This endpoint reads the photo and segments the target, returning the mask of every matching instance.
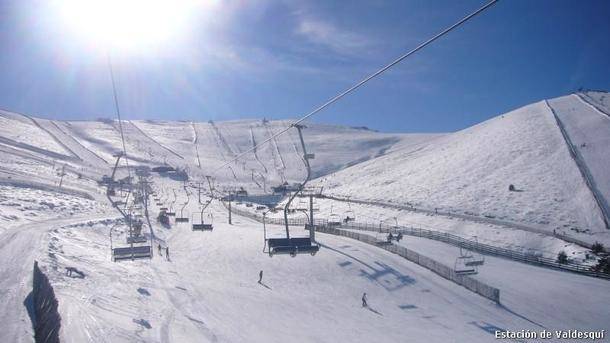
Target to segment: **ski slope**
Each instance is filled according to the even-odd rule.
[[[416,145],[395,150],[385,155],[321,178],[316,183],[328,194],[358,199],[408,205],[428,210],[473,216],[485,219],[516,222],[532,227],[534,231],[555,232],[589,242],[600,241],[609,244],[610,240],[601,211],[570,153],[551,111],[545,102],[539,102],[510,112],[469,128]],[[608,200],[608,153],[610,146],[607,133],[608,118],[595,113],[574,95],[548,100],[566,124],[569,134],[578,142],[588,141],[586,148],[580,148],[603,198]],[[511,183],[517,191],[508,191]]]
[[[172,219],[170,229],[155,222],[160,206],[148,200],[152,231],[144,230],[146,238],[154,233],[154,257],[150,260],[111,262],[111,247],[125,247],[128,230],[117,211],[112,208],[97,180],[111,172],[116,152],[123,150],[118,121],[51,121],[0,111],[0,260],[0,293],[4,307],[0,314],[0,342],[32,342],[32,325],[25,304],[31,288],[31,265],[36,259],[56,290],[62,322],[60,339],[67,342],[283,342],[290,341],[307,342],[493,342],[495,330],[554,329],[609,330],[608,281],[487,256],[476,278],[501,290],[501,304],[495,304],[419,266],[379,248],[342,237],[318,234],[321,250],[315,257],[266,256],[263,252],[264,238],[262,225],[235,214],[229,226],[226,209],[216,200],[203,214],[206,221],[213,219],[214,232],[191,231],[191,223],[181,224]],[[328,195],[372,202],[368,204],[315,198],[316,218],[356,216],[358,221],[418,226],[451,233],[501,247],[539,252],[551,258],[563,249],[572,260],[583,260],[589,249],[560,239],[555,232],[589,242],[599,241],[610,244],[598,203],[580,170],[586,167],[600,197],[608,201],[608,168],[607,93],[586,92],[535,103],[458,132],[447,134],[390,134],[361,129],[311,123],[304,131],[308,152],[316,154],[312,164],[315,185]],[[216,191],[244,187],[252,194],[263,194],[283,181],[298,182],[306,175],[297,131],[292,130],[219,170],[228,161],[287,126],[289,121],[243,120],[224,122],[134,121],[122,122],[130,166],[172,165],[189,172],[188,200],[183,183],[155,173],[150,180],[163,205],[179,211],[185,202],[184,216],[192,220],[200,211],[195,184],[203,182],[202,202],[209,197],[205,175],[213,175]],[[453,245],[407,236],[400,244],[451,266],[460,252]],[[577,166],[554,117],[554,110],[584,162]],[[283,227],[267,225],[268,237],[283,237]],[[84,277],[66,276],[67,266],[78,269]],[[170,261],[157,250],[156,246],[169,247]],[[370,308],[361,307],[361,295],[366,291]],[[302,228],[293,227],[291,236],[308,235]],[[264,270],[263,284],[257,283],[259,270]],[[123,161],[118,177],[127,176]],[[388,207],[382,203],[402,205],[406,208]],[[518,191],[508,192],[511,183]],[[409,206],[427,211],[408,210]]]
[[[457,336],[461,341],[486,342],[492,337],[485,327],[518,328],[536,328],[533,324],[503,308],[398,257],[363,244],[323,235],[318,238],[324,246],[318,255],[292,259],[286,256],[270,258],[262,253],[262,230],[260,224],[236,217],[233,226],[216,219],[213,233],[192,232],[188,224],[177,224],[170,231],[156,228],[161,240],[170,246],[170,263],[157,254],[152,261],[114,263],[108,260],[107,225],[101,224],[61,227],[51,233],[49,249],[54,255],[45,261],[51,270],[63,271],[64,266],[74,266],[87,275],[85,279],[71,278],[60,272],[51,273],[58,297],[63,321],[62,338],[66,342],[95,341],[166,341],[170,342],[243,341],[263,341],[280,342],[297,338],[302,342],[371,341],[399,341],[405,337],[416,337],[436,342],[448,341]],[[370,309],[362,309],[360,296],[367,291]],[[213,211],[215,218],[222,218],[224,210],[215,204]],[[258,270],[264,270],[263,285],[257,283]],[[280,234],[282,227],[273,227],[270,234]]]

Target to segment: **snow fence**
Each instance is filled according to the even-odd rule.
[[[365,243],[373,245],[398,255],[410,261],[430,270],[444,278],[454,282],[468,289],[473,292],[493,301],[500,304],[500,290],[485,283],[466,275],[457,275],[453,269],[433,259],[408,249],[404,247],[393,244],[382,245],[378,245],[376,239],[369,235],[348,231],[341,230],[324,226],[316,226],[315,229],[319,232],[352,238]]]
[[[59,343],[59,335],[61,320],[58,310],[58,303],[52,287],[46,275],[39,269],[37,260],[35,261],[33,271],[33,281],[32,302],[34,315],[33,322],[36,343]]]

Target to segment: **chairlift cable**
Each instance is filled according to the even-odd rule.
[[[345,96],[351,93],[372,79],[378,76],[402,61],[448,33],[484,11],[500,0],[492,0],[483,6],[463,18],[435,35],[408,52],[404,54],[382,68],[366,77],[359,82],[324,103],[290,125],[261,142],[241,153],[214,170],[215,173],[256,149],[288,131],[294,126],[299,124],[328,107]]]
[[[113,93],[114,105],[119,124],[119,129],[121,137],[123,152],[125,158],[125,162],[127,169],[128,174],[131,179],[131,174],[129,168],[128,160],[127,156],[126,147],[122,122],[118,97],[117,94],[114,72],[110,55],[108,52],[107,57],[107,63],[109,70],[111,81]]]

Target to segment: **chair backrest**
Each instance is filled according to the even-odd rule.
[[[274,247],[291,246],[290,239],[284,238],[271,238],[267,240],[269,247]]]
[[[291,238],[291,245],[296,246],[310,246],[311,244],[311,239],[307,237],[304,237],[300,238]]]
[[[140,254],[150,253],[151,251],[151,247],[149,246],[135,246],[132,248],[133,247],[114,248],[113,250],[113,254],[116,255],[123,255]]]

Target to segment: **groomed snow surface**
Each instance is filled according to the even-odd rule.
[[[229,226],[225,208],[215,200],[205,214],[214,217],[214,232],[192,231],[189,223],[164,228],[153,221],[160,208],[151,200],[150,212],[155,236],[153,260],[111,262],[110,239],[114,247],[125,246],[127,228],[95,181],[111,173],[115,152],[122,150],[118,122],[112,120],[69,122],[42,120],[4,111],[0,113],[0,304],[0,342],[32,342],[33,334],[25,299],[31,291],[32,261],[37,260],[55,288],[62,320],[60,340],[70,342],[405,342],[493,342],[495,330],[610,329],[610,285],[609,281],[488,257],[475,278],[501,289],[501,306],[382,249],[345,238],[321,234],[316,237],[323,246],[317,256],[273,256],[264,255],[262,225],[236,215]],[[568,148],[552,112],[557,114],[585,164],[599,198],[608,202],[608,170],[607,92],[588,92],[532,104],[456,133],[429,135],[379,133],[364,129],[311,124],[304,132],[309,152],[317,154],[312,163],[316,185],[324,188],[325,194],[371,202],[365,205],[317,198],[317,218],[354,212],[358,221],[419,226],[452,233],[502,247],[540,252],[549,257],[564,249],[572,260],[582,260],[588,249],[554,237],[553,231],[588,242],[610,242],[598,204]],[[166,163],[188,171],[192,181],[204,181],[204,176],[214,174],[217,188],[243,187],[260,195],[283,181],[296,182],[306,175],[295,130],[246,155],[242,161],[216,172],[218,167],[286,126],[288,121],[245,120],[229,122],[173,122],[123,121],[130,165],[157,166]],[[399,244],[451,266],[460,252],[454,246],[408,236]],[[176,208],[186,200],[181,182],[157,176],[151,179],[166,206],[177,193]],[[184,214],[189,217],[200,209],[193,194]],[[268,237],[282,237],[284,228],[268,225]],[[383,203],[411,206],[427,211],[419,212],[387,207]],[[157,252],[157,244],[169,248],[170,260]],[[66,266],[76,268],[84,277],[66,275]],[[366,291],[370,308],[362,308],[360,298]],[[292,236],[307,235],[301,228],[292,228]],[[260,270],[264,271],[263,284],[257,283]],[[117,177],[128,175],[123,166]],[[435,209],[455,216],[434,214]],[[508,192],[511,183],[518,191]]]

